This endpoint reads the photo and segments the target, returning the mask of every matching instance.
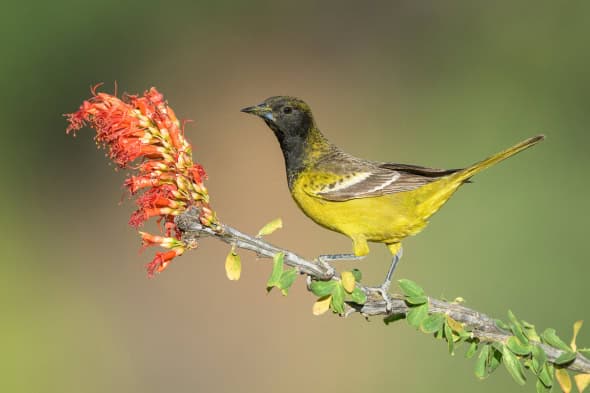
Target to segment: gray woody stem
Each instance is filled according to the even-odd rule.
[[[337,279],[335,270],[330,265],[308,260],[290,251],[275,246],[260,238],[252,237],[241,232],[229,226],[224,225],[217,231],[201,225],[198,218],[198,211],[190,210],[176,218],[176,223],[183,236],[183,240],[189,243],[204,235],[213,237],[238,248],[254,251],[258,256],[272,259],[274,255],[280,252],[284,253],[284,264],[296,268],[299,272],[317,280],[324,280]],[[484,314],[458,304],[429,297],[429,312],[447,314],[455,320],[462,323],[471,331],[473,336],[483,342],[499,342],[504,343],[513,334],[497,327],[493,319]],[[387,312],[385,301],[378,296],[374,296],[374,291],[370,291],[368,287],[357,284],[359,288],[369,295],[365,304],[361,305],[349,303],[348,313],[358,312],[364,316],[404,317],[409,309],[402,295],[393,295],[391,298],[392,310]],[[578,353],[575,361],[568,365],[567,369],[578,372],[590,373],[590,360]],[[564,351],[539,343],[538,345],[544,350],[550,363],[555,361]]]

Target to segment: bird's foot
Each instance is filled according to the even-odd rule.
[[[389,289],[391,285],[391,280],[386,280],[381,286],[377,287],[369,287],[367,288],[368,292],[377,293],[379,294],[385,303],[385,305],[386,313],[390,313],[393,309],[393,305],[389,293]]]

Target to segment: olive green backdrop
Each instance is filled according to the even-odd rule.
[[[288,298],[264,290],[271,265],[244,252],[242,280],[233,283],[226,280],[223,265],[228,247],[207,239],[158,277],[148,281],[143,268],[154,250],[139,255],[139,238],[126,222],[133,207],[120,187],[126,174],[114,171],[85,129],[77,138],[66,137],[63,113],[75,111],[95,83],[106,82],[104,89],[138,93],[154,85],[163,92],[180,117],[196,120],[186,128],[198,161],[209,171],[212,202],[222,221],[252,233],[269,220],[281,215],[286,226],[269,240],[308,256],[349,250],[349,240],[316,226],[298,211],[288,194],[281,155],[274,137],[262,122],[238,110],[276,94],[298,95],[309,102],[325,135],[349,152],[368,158],[443,167],[464,166],[536,133],[547,133],[547,141],[482,174],[456,194],[422,234],[405,242],[405,256],[396,275],[418,281],[431,295],[467,298],[467,305],[501,318],[510,310],[541,328],[554,327],[568,340],[575,319],[590,319],[588,241],[590,54],[590,2],[548,2],[399,1],[378,3],[246,1],[168,2],[64,1],[3,4],[1,29],[0,106],[2,140],[1,233],[0,391],[13,392],[278,392],[325,391],[402,392],[446,391],[463,392],[534,391],[533,383],[520,389],[502,369],[483,383],[473,376],[473,362],[463,358],[463,349],[450,358],[445,345],[400,323],[385,327],[381,320],[311,315],[313,299],[299,279]],[[379,283],[390,259],[384,246],[375,245],[368,260],[358,263],[368,283]],[[582,331],[578,342],[590,346],[589,328]]]

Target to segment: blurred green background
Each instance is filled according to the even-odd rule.
[[[223,221],[252,234],[269,220],[281,215],[286,225],[269,240],[307,256],[350,250],[349,240],[316,226],[297,210],[288,193],[281,154],[272,134],[262,122],[238,111],[271,95],[299,95],[311,104],[321,129],[329,138],[353,154],[376,159],[443,167],[464,166],[536,133],[547,133],[546,142],[478,176],[473,184],[463,187],[419,236],[405,241],[405,256],[396,275],[418,281],[430,295],[467,298],[467,305],[501,318],[510,310],[541,328],[554,327],[569,341],[572,321],[589,317],[587,242],[590,98],[590,1],[551,2],[398,1],[377,3],[247,1],[170,2],[58,1],[50,2],[12,2],[3,5],[0,72],[2,133],[2,236],[0,392],[147,392],[323,391],[410,392],[439,391],[469,392],[534,391],[533,383],[519,389],[503,369],[482,383],[473,376],[473,361],[448,356],[445,345],[400,323],[387,327],[378,319],[315,317],[310,313],[313,299],[299,279],[288,298],[264,290],[271,265],[243,252],[243,279],[229,283],[223,269],[227,246],[207,239],[154,280],[147,280],[143,267],[154,250],[138,255],[139,238],[126,222],[133,207],[120,187],[126,174],[114,171],[85,129],[75,139],[66,135],[63,113],[75,111],[97,82],[107,82],[103,90],[137,93],[156,85],[181,117],[196,120],[186,128],[198,161],[208,170],[212,204]],[[389,259],[385,246],[374,245],[368,260],[343,267],[360,266],[368,283],[380,283]],[[589,328],[582,331],[578,342],[590,346]]]

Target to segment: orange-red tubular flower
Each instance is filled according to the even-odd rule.
[[[92,97],[82,103],[78,111],[67,115],[68,122],[67,133],[74,133],[86,125],[96,130],[95,140],[98,145],[108,150],[109,157],[121,168],[129,168],[137,173],[126,179],[125,185],[133,196],[143,191],[136,199],[138,209],[134,212],[129,221],[132,226],[138,227],[153,216],[164,222],[167,238],[140,232],[144,246],[155,244],[171,250],[163,253],[157,253],[153,261],[146,266],[150,277],[155,273],[164,270],[175,257],[183,254],[188,247],[182,240],[180,231],[174,226],[174,216],[181,214],[191,207],[196,207],[200,212],[200,222],[218,231],[219,225],[215,214],[209,205],[209,195],[203,182],[207,176],[202,166],[192,161],[192,148],[184,136],[184,132],[174,112],[165,101],[163,95],[153,87],[141,96],[125,95],[121,98],[109,94],[97,92],[98,85],[91,89]],[[129,165],[138,160],[136,166]]]

